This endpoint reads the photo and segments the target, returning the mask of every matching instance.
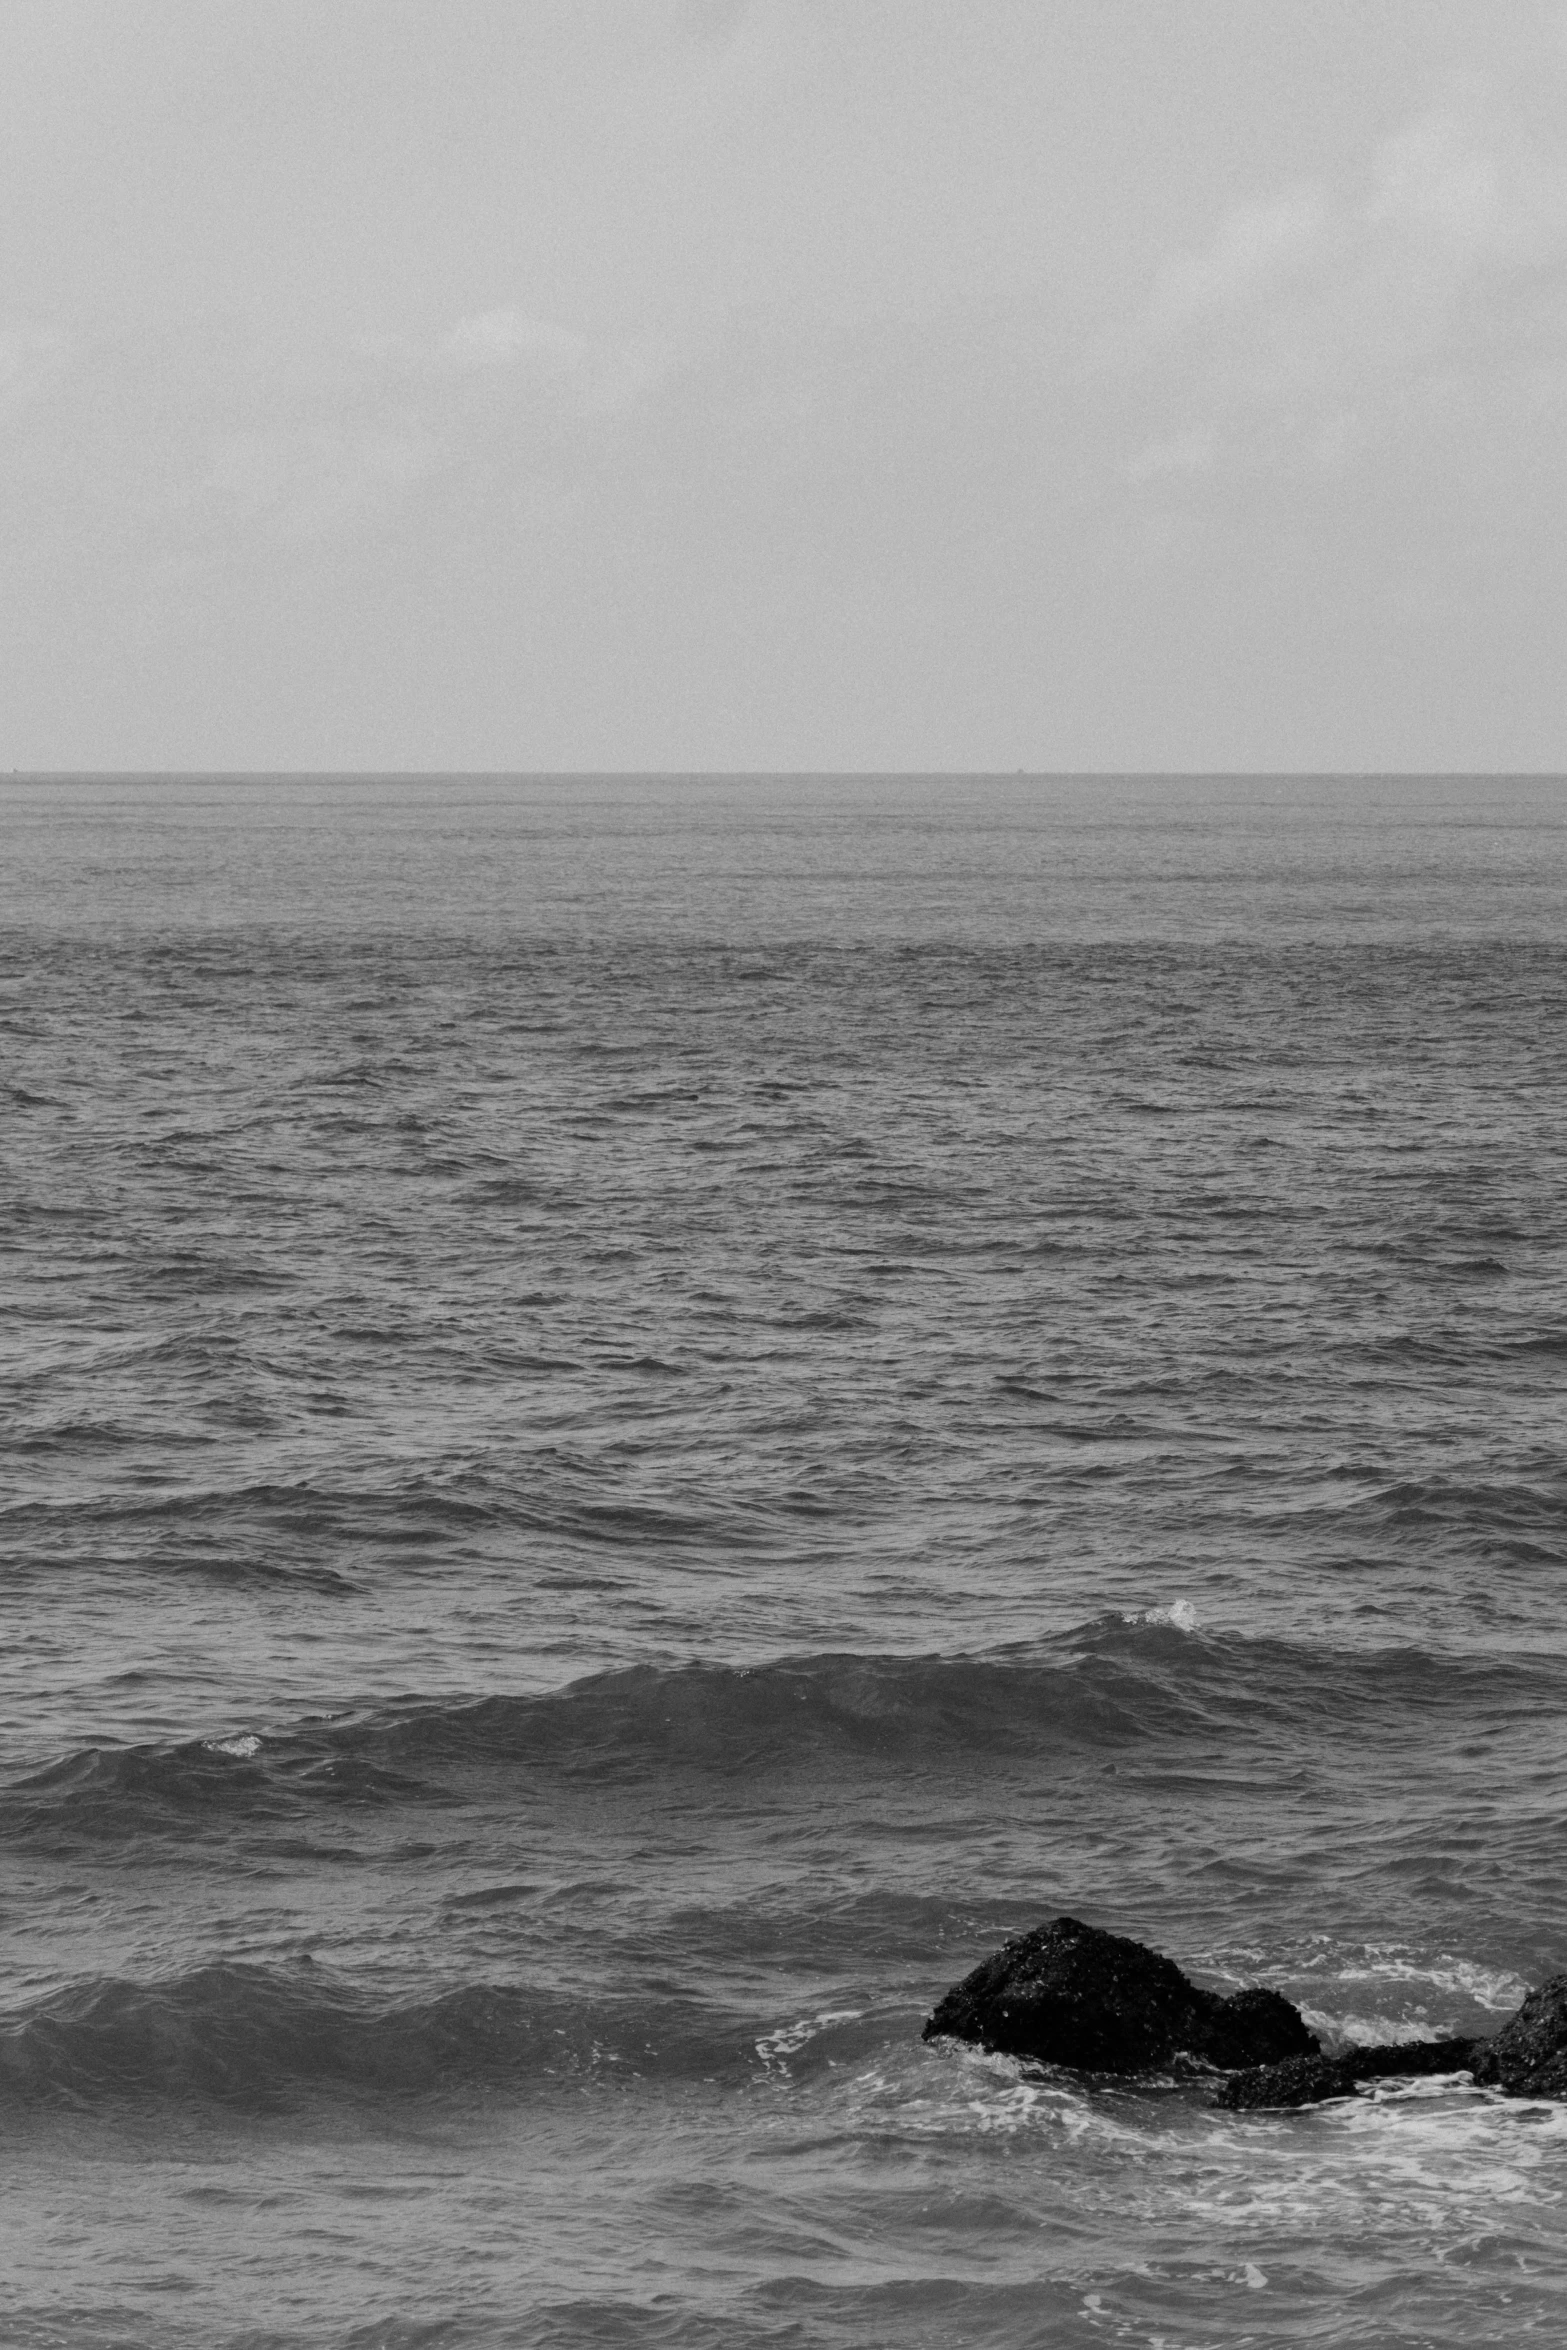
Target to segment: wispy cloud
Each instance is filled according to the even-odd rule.
[[[70,355],[70,339],[57,329],[28,322],[0,326],[0,411],[20,406],[43,395]]]
[[[513,308],[499,307],[460,320],[439,342],[432,356],[436,371],[463,375],[500,370],[517,371],[533,381],[571,379],[569,396],[583,415],[608,419],[625,416],[670,379],[679,364],[675,345],[666,337],[645,333],[606,345],[595,345],[587,337],[552,320],[533,317]]]
[[[589,347],[582,336],[554,321],[531,317],[513,308],[501,307],[461,319],[437,346],[435,364],[460,372],[528,364],[548,370],[571,370],[581,365]]]
[[[609,419],[625,417],[670,381],[679,367],[679,351],[669,338],[641,334],[607,353],[599,362],[585,396],[584,407],[587,414]]]
[[[1388,231],[1397,239],[1436,254],[1454,271],[1525,268],[1555,257],[1567,239],[1567,160],[1543,153],[1506,120],[1468,120],[1460,107],[1448,106],[1427,113],[1383,143],[1374,160],[1370,189],[1359,211],[1366,232]]]
[[[1206,247],[1176,257],[1162,270],[1150,304],[1150,324],[1156,329],[1175,329],[1233,304],[1266,296],[1308,264],[1321,247],[1333,215],[1326,190],[1310,185],[1287,191],[1271,201],[1242,205],[1225,218]]]
[[[1217,454],[1217,440],[1213,431],[1205,427],[1190,430],[1148,445],[1129,461],[1124,469],[1126,478],[1134,483],[1207,472],[1214,465]]]
[[[77,341],[39,322],[0,323],[0,491],[12,556],[70,530],[73,543],[92,544],[98,559],[223,568],[263,546],[301,548],[389,527],[428,488],[486,468],[518,490],[537,472],[560,496],[623,436],[678,368],[676,345],[650,333],[597,341],[557,321],[498,304],[424,335],[280,345],[244,332],[222,316],[190,322],[174,334],[137,329]]]
[[[316,541],[396,504],[411,488],[439,469],[446,457],[439,441],[413,419],[340,424],[325,421],[223,433],[212,442],[199,508],[210,529],[225,522],[284,541]]]
[[[1135,481],[1181,470],[1171,454],[1207,435],[1249,463],[1282,459],[1340,469],[1376,447],[1379,433],[1452,411],[1456,384],[1469,401],[1510,398],[1527,379],[1530,399],[1567,398],[1567,152],[1544,147],[1503,95],[1470,82],[1388,134],[1355,170],[1336,180],[1297,185],[1231,210],[1202,245],[1169,259],[1155,280],[1142,322],[1141,347],[1165,398],[1207,420],[1200,430],[1160,434],[1123,470]]]

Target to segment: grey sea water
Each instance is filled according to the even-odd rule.
[[[0,788],[3,1423],[0,1504],[0,2338],[22,2350],[479,2350],[495,2345],[1085,2346],[1448,2345],[1567,2340],[1567,2111],[1426,2080],[1294,2116],[1218,2115],[1193,2083],[1098,2089],[918,2039],[935,1997],[1007,1933],[1064,1909],[1159,1944],[1206,1981],[1274,1981],[1331,2037],[1485,2029],[1565,1964],[1567,786],[1541,779],[494,779],[22,779]]]

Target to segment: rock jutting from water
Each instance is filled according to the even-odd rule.
[[[1505,2093],[1519,2097],[1567,2098],[1567,1973],[1562,1971],[1528,1994],[1515,2016],[1491,2040],[1479,2043],[1472,2071],[1477,2085],[1500,2087]]]
[[[1214,2101],[1226,2110],[1290,2109],[1350,2095],[1364,2081],[1471,2071],[1474,2082],[1517,2097],[1567,2098],[1567,1971],[1529,1993],[1518,2012],[1494,2037],[1401,2042],[1325,2053],[1297,2009],[1278,1992],[1257,1986],[1223,1996],[1195,1986],[1172,1960],[1140,1943],[1063,1917],[1011,1940],[946,1993],[924,2027],[924,2039],[951,2037],[1003,2053],[1085,2072],[1125,2076],[1162,2070],[1186,2058],[1230,2073]]]
[[[925,2025],[923,2038],[953,2037],[1003,2053],[1100,2074],[1129,2075],[1165,2068],[1182,2056],[1223,2069],[1274,2067],[1288,2059],[1314,2057],[1320,2044],[1295,2007],[1275,1991],[1256,1986],[1223,1996],[1195,1986],[1172,1960],[1133,1940],[1063,1917],[1010,1941],[947,1992]]]
[[[1485,2042],[1456,2038],[1354,2047],[1333,2055],[1305,2056],[1237,2071],[1221,2086],[1213,2102],[1228,2111],[1298,2107],[1350,2095],[1363,2082],[1381,2078],[1431,2076],[1469,2068]]]
[[[1475,2084],[1521,2098],[1567,2098],[1567,1973],[1559,1973],[1528,1994],[1519,2010],[1494,2037],[1399,2043],[1265,2065],[1236,2073],[1220,2089],[1215,2103],[1229,2110],[1296,2107],[1348,2095],[1363,2081],[1386,2077],[1430,2075],[1469,2069]]]

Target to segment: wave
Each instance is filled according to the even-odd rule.
[[[415,1998],[378,1998],[307,1960],[288,1968],[221,1962],[151,1982],[92,1977],[0,2019],[0,2092],[9,2103],[95,2103],[106,2098],[205,2098],[254,2107],[314,2088],[409,2096],[596,2076],[612,2081],[659,2073],[710,2075],[726,2067],[756,2067],[756,2031],[740,2018],[676,1997],[589,1999],[526,1986],[465,1984]]]
[[[55,1837],[63,1830],[96,1837],[117,1837],[165,1830],[184,1835],[204,1820],[231,1821],[238,1815],[259,1822],[297,1817],[302,1809],[322,1805],[386,1805],[434,1793],[417,1777],[380,1767],[367,1758],[312,1752],[308,1738],[264,1740],[255,1732],[205,1740],[83,1749],[15,1782],[0,1810],[0,1831],[23,1841]]]
[[[824,1518],[853,1506],[841,1483],[817,1497],[797,1477],[769,1495],[714,1494],[693,1484],[606,1491],[600,1466],[566,1445],[541,1444],[500,1475],[468,1466],[359,1478],[325,1476],[218,1483],[185,1474],[173,1490],[146,1491],[121,1465],[139,1449],[157,1448],[199,1469],[188,1429],[152,1420],[131,1427],[74,1408],[22,1421],[19,1440],[32,1456],[58,1466],[52,1489],[0,1509],[0,1528],[26,1559],[75,1564],[86,1548],[112,1541],[120,1558],[160,1584],[191,1575],[232,1586],[291,1585],[329,1599],[349,1596],[411,1554],[472,1556],[476,1545],[502,1565],[515,1560],[518,1543],[542,1543],[616,1571],[661,1557],[734,1575],[765,1559],[798,1562],[801,1517]],[[1437,1476],[1373,1483],[1362,1469],[1332,1469],[1314,1491],[1283,1500],[1272,1481],[1249,1502],[1259,1531],[1297,1543],[1451,1557],[1530,1573],[1567,1563],[1567,1490],[1552,1470],[1490,1481]],[[1006,1406],[1048,1410],[1047,1433],[1083,1449],[1075,1478],[1120,1478],[1124,1466],[1103,1451],[1143,1425],[1126,1412],[1092,1425],[1065,1411],[1036,1380],[1019,1371],[996,1382]],[[643,1353],[608,1367],[643,1388],[681,1376],[677,1364]],[[520,1352],[503,1360],[509,1376],[561,1376],[563,1359]]]
[[[175,1743],[85,1748],[13,1782],[0,1796],[0,1839],[68,1841],[299,1816],[319,1806],[460,1801],[475,1772],[520,1773],[557,1789],[700,1781],[716,1797],[723,1782],[795,1775],[847,1784],[894,1775],[903,1786],[1004,1780],[1019,1767],[1058,1766],[1141,1751],[1162,1763],[1246,1765],[1249,1759],[1341,1747],[1392,1754],[1445,1717],[1474,1731],[1554,1720],[1567,1700],[1567,1662],[1534,1656],[1466,1655],[1399,1647],[1347,1651],[1198,1630],[1188,1608],[1132,1620],[1110,1615],[1046,1645],[967,1657],[834,1653],[784,1657],[764,1664],[640,1666],[585,1676],[552,1693],[402,1700],[268,1730],[264,1726]]]
[[[1465,1557],[1530,1565],[1567,1563],[1567,1490],[1558,1482],[1524,1478],[1490,1481],[1434,1477],[1399,1480],[1332,1502],[1266,1512],[1265,1523],[1299,1533],[1325,1533],[1357,1540],[1401,1540],[1410,1536]],[[1355,1470],[1335,1472],[1344,1482],[1359,1476]]]
[[[994,1756],[1044,1757],[1279,1725],[1317,1727],[1335,1719],[1401,1736],[1410,1710],[1454,1707],[1465,1721],[1487,1711],[1521,1712],[1567,1698],[1567,1659],[1428,1651],[1410,1645],[1346,1650],[1198,1629],[1191,1609],[1180,1604],[1142,1616],[1107,1615],[1054,1640],[971,1655],[833,1652],[787,1656],[756,1665],[700,1663],[634,1667],[586,1676],[551,1694],[423,1703],[413,1698],[322,1729],[334,1750],[397,1759],[430,1756],[594,1765],[617,1754],[639,1770],[651,1762],[723,1770],[792,1763],[819,1752],[863,1755],[903,1766],[929,1759],[945,1769]]]
[[[402,1539],[411,1544],[426,1539],[425,1523],[462,1528],[490,1521],[497,1513],[492,1506],[437,1488],[430,1479],[415,1475],[386,1492],[335,1489],[303,1480],[289,1483],[260,1481],[235,1487],[201,1488],[151,1495],[128,1493],[20,1502],[0,1512],[0,1525],[23,1527],[152,1521],[160,1531],[175,1531],[188,1524],[235,1515],[261,1517],[303,1538],[338,1532],[351,1514],[361,1514],[381,1542],[389,1539],[388,1528],[377,1521],[385,1515],[408,1528]]]
[[[355,1581],[329,1559],[366,1561],[455,1539],[512,1544],[518,1537],[545,1538],[588,1552],[659,1549],[724,1556],[779,1547],[792,1538],[790,1505],[711,1500],[700,1493],[606,1498],[603,1480],[592,1462],[545,1445],[505,1479],[470,1471],[447,1474],[415,1472],[364,1486],[308,1479],[187,1487],[150,1494],[132,1489],[52,1494],[0,1508],[0,1529],[31,1552],[75,1557],[85,1537],[113,1536],[139,1546],[141,1570],[161,1576],[199,1571],[238,1582],[288,1571],[328,1592],[356,1590]],[[106,1448],[89,1423],[65,1428],[58,1451],[87,1457]],[[646,1354],[610,1366],[639,1380],[679,1376],[673,1366]],[[496,1356],[508,1371],[552,1375],[569,1366],[545,1357]],[[357,1330],[339,1336],[402,1343],[403,1332]],[[257,1545],[276,1545],[282,1561],[257,1560]]]

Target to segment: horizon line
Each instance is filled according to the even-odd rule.
[[[210,767],[36,768],[0,768],[0,782],[205,781],[218,782],[325,781],[348,782],[445,781],[829,781],[1329,781],[1567,781],[1567,769],[1471,768],[1250,768],[1201,766],[1126,768],[768,768],[667,767],[411,768],[345,767],[231,768]]]

